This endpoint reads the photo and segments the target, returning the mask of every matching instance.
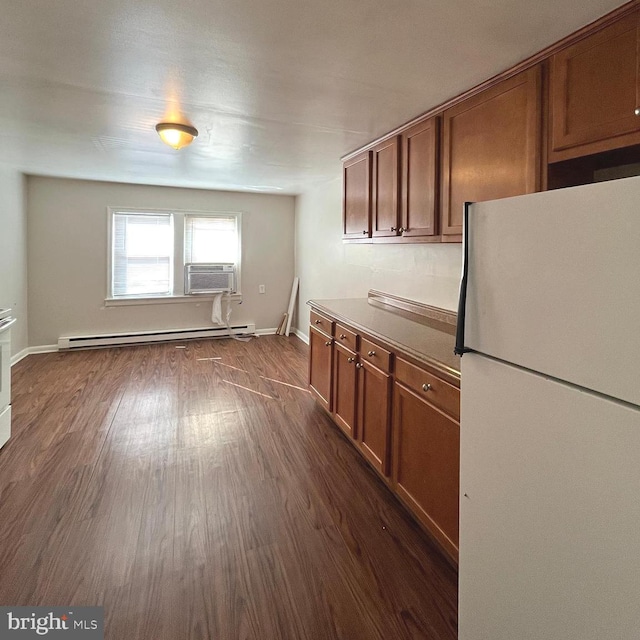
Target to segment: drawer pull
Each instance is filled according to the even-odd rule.
[[[346,339],[347,336],[344,334],[342,334],[338,337],[342,340]]]
[[[360,363],[356,363],[356,365],[355,365],[357,369],[360,369],[364,366]]]
[[[326,341],[325,344],[325,346],[331,346],[332,342],[330,341]]]
[[[349,357],[347,360],[348,363],[353,363],[355,360],[355,358],[353,357]]]
[[[376,354],[376,352],[372,350],[368,351],[368,356],[371,357],[375,356]]]
[[[432,389],[432,385],[428,383],[426,383],[422,385],[422,390],[426,392],[430,391]]]
[[[317,325],[321,324],[321,320],[317,319],[315,321],[316,326]]]

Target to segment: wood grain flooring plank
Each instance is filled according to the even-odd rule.
[[[0,452],[0,604],[104,605],[107,640],[382,640],[453,640],[456,636],[456,572],[313,400],[306,388],[308,348],[295,337],[269,336],[244,343],[232,340],[207,340],[170,344],[28,356],[13,368],[13,438]]]

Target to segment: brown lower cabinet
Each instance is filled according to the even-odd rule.
[[[389,455],[391,391],[391,376],[365,361],[359,364],[358,386],[359,390],[358,441],[362,452],[372,465],[385,476],[389,476]]]
[[[394,386],[393,453],[393,485],[400,498],[407,504],[422,523],[452,556],[456,556],[458,548],[459,456],[460,425],[454,420],[411,390],[396,382]]]
[[[356,353],[336,343],[334,349],[333,388],[334,399],[333,412],[335,421],[348,436],[356,438],[356,408],[357,384]]]
[[[311,390],[318,401],[327,411],[332,411],[332,375],[333,353],[333,339],[312,325],[310,328],[309,338],[310,350],[309,385]]]
[[[310,331],[310,388],[317,400],[331,415],[334,421],[425,528],[453,560],[457,562],[458,545],[459,461],[459,388],[406,359],[402,352],[392,351],[388,345],[377,343],[341,322],[314,314]],[[335,335],[329,336],[315,327],[325,325]]]

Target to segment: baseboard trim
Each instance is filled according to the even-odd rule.
[[[29,353],[32,354],[51,353],[59,351],[57,344],[52,344],[50,345],[42,345],[31,347],[29,349]]]
[[[15,365],[27,356],[28,356],[30,352],[29,348],[25,348],[16,354],[11,357],[11,361],[10,362],[11,366]]]
[[[268,329],[255,330],[255,336],[277,335],[277,328],[272,328]],[[300,339],[307,344],[309,344],[308,337],[300,332],[296,329],[292,327],[289,334],[295,336]]]
[[[293,328],[292,331],[293,334],[307,345],[309,344],[309,337],[296,328]]]
[[[36,354],[51,353],[58,352],[58,345],[40,345],[26,348],[14,355],[11,359],[11,366],[13,366],[22,360],[29,355]]]
[[[255,330],[254,335],[259,336],[275,335],[277,331],[277,328],[268,328],[264,329],[259,329]]]
[[[11,366],[13,366],[29,355],[35,354],[54,353],[59,351],[58,347],[55,343],[50,345],[39,345],[26,348],[11,357]],[[256,336],[276,335],[277,328],[267,328],[254,331]],[[300,339],[306,344],[310,343],[307,336],[296,329],[292,327],[291,333]]]

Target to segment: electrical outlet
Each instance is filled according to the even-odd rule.
[[[266,292],[266,288],[264,284],[260,284],[262,285],[259,285],[259,294],[265,294]]]

